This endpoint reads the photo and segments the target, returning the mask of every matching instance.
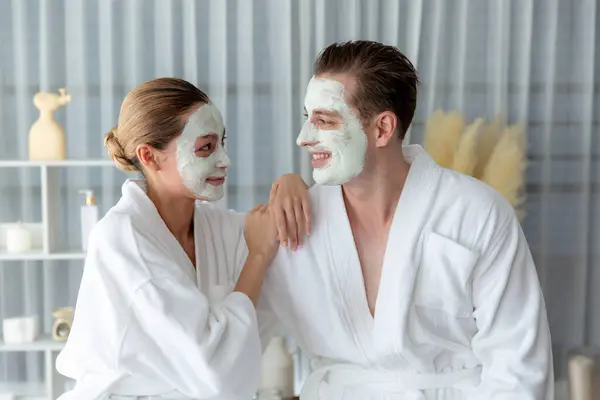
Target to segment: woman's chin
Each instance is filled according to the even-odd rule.
[[[213,202],[221,200],[223,197],[223,192],[222,187],[211,187],[212,190],[208,190],[202,191],[205,193],[194,193],[192,192],[194,199],[198,201]]]

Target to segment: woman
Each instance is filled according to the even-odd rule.
[[[143,83],[129,93],[122,104],[118,124],[105,138],[105,146],[118,167],[123,171],[142,171],[145,180],[128,180],[123,186],[121,199],[96,226],[91,235],[71,334],[56,363],[60,373],[77,381],[75,388],[62,396],[60,400],[117,399],[251,399],[258,384],[261,347],[257,323],[256,308],[264,275],[278,247],[277,232],[266,206],[258,206],[245,217],[240,214],[224,211],[205,203],[196,205],[195,200],[215,201],[221,198],[229,160],[224,148],[225,130],[220,112],[203,92],[190,83],[179,79],[161,78]],[[286,200],[305,196],[307,189],[300,178],[288,175],[278,181],[277,196]],[[288,211],[301,226],[305,209],[300,205]]]

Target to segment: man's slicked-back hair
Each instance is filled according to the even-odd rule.
[[[357,87],[350,103],[359,110],[361,120],[366,120],[381,112],[390,111],[397,116],[399,123],[398,129],[399,137],[403,139],[413,119],[417,101],[417,87],[419,82],[416,70],[408,58],[395,47],[372,41],[359,40],[340,43],[335,43],[325,48],[319,55],[314,65],[314,72],[316,76],[324,74],[347,74],[355,77],[357,81]]]

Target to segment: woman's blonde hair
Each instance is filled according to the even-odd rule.
[[[182,133],[186,122],[182,116],[188,113],[193,107],[210,102],[208,96],[202,91],[187,81],[176,78],[158,78],[140,84],[128,93],[121,106],[118,124],[105,135],[104,144],[108,151],[109,155],[119,169],[126,171],[141,171],[141,165],[136,155],[136,147],[141,144],[146,144],[160,150],[164,149],[171,141]]]

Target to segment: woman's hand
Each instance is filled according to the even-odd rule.
[[[269,209],[267,205],[258,205],[247,214],[245,225],[244,234],[249,253],[248,258],[257,257],[265,260],[265,262],[270,263],[274,257],[279,246],[279,242],[277,239],[277,231],[273,217],[269,214]]]
[[[274,183],[270,194],[269,205],[270,212],[274,217],[280,241],[284,247],[289,246],[292,250],[296,250],[301,244],[305,234],[310,234],[311,224],[311,216],[309,195],[307,186],[298,174],[286,174],[277,179]]]
[[[277,230],[273,219],[269,212],[267,205],[258,205],[247,214],[244,233],[248,250],[248,255],[235,287],[234,291],[245,293],[252,301],[255,306],[257,305],[260,297],[264,276],[274,257],[279,247],[279,243],[277,239]]]

